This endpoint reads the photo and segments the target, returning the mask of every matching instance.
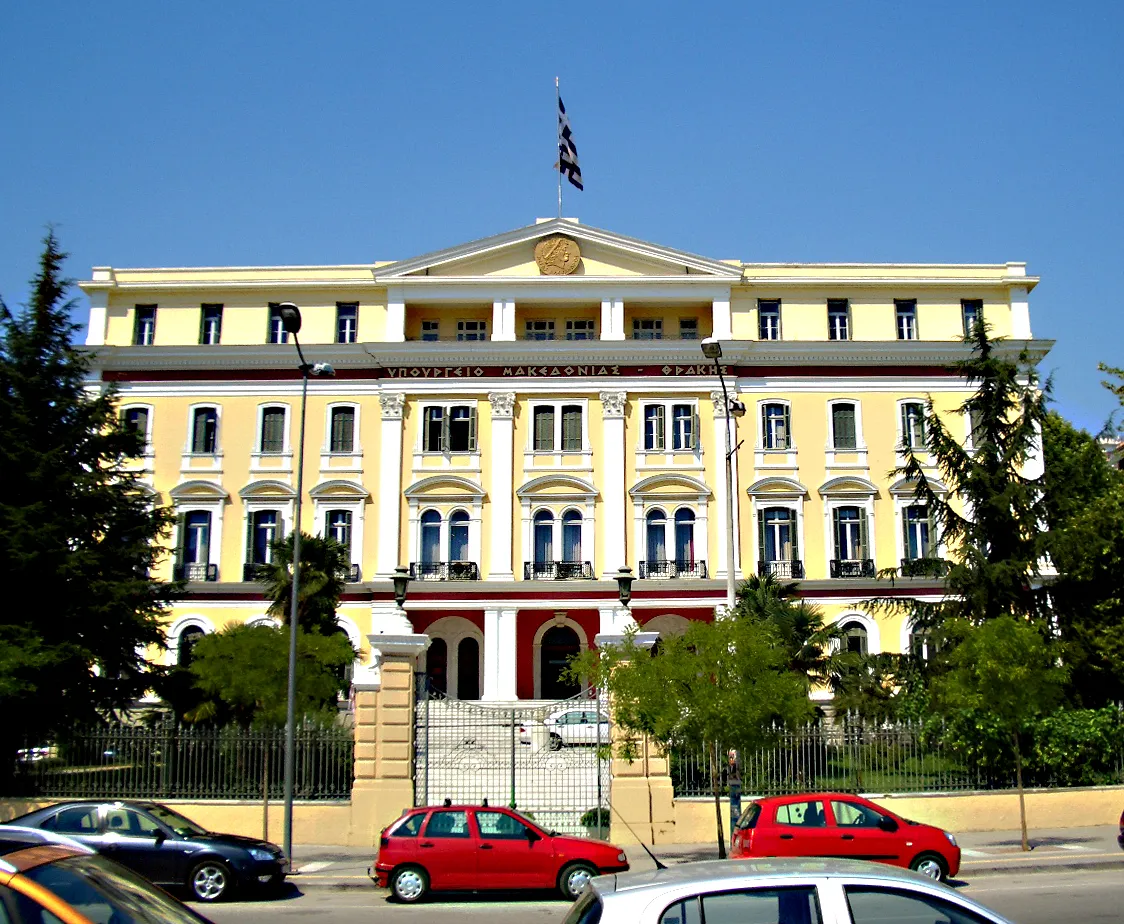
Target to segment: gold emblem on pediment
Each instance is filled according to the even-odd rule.
[[[559,235],[544,238],[537,242],[534,251],[536,262],[542,275],[569,275],[577,270],[581,260],[581,254],[577,242],[572,239]]]

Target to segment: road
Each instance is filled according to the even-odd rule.
[[[486,924],[529,922],[561,922],[569,905],[546,895],[531,901],[509,898],[461,896],[435,899],[419,907],[393,905],[386,900],[386,892],[372,888],[310,889],[303,895],[295,891],[287,898],[195,907],[218,924],[287,924],[302,920],[315,920],[316,924],[376,924],[411,921],[417,924],[476,921]],[[1124,873],[1118,867],[1077,871],[1045,871],[1007,875],[997,874],[981,875],[961,886],[963,892],[1019,924],[1055,924],[1059,921],[1077,921],[1087,924],[1121,921],[1124,898]]]

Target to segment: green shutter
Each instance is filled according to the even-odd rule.
[[[468,447],[468,451],[475,452],[477,447],[477,410],[475,404],[469,408],[469,420]]]
[[[542,451],[553,451],[554,412],[553,408],[547,407],[535,408],[534,415],[535,442],[534,449]]]
[[[582,436],[581,432],[582,414],[580,407],[570,406],[564,406],[562,410],[562,451],[580,451],[582,447]]]
[[[901,417],[901,446],[905,448],[910,447],[908,414],[909,404],[903,404],[900,409]]]
[[[910,508],[908,506],[902,509],[902,528],[903,544],[902,548],[903,554],[903,558],[910,559],[909,527],[910,521],[909,512]]]
[[[179,512],[176,517],[175,565],[182,565],[184,556],[185,536],[185,513]]]
[[[840,535],[839,512],[839,508],[837,507],[832,509],[833,546],[832,557],[836,559],[840,559]]]
[[[759,545],[758,556],[758,562],[762,564],[765,560],[766,546],[766,533],[765,510],[761,509],[757,513],[758,523],[758,541]]]
[[[659,405],[654,409],[656,410],[655,421],[655,441],[657,450],[667,451],[666,424],[666,411],[664,405]]]
[[[798,518],[795,509],[790,509],[790,521],[791,553],[791,559],[794,561],[800,560],[800,555],[798,533]]]
[[[859,508],[859,524],[860,546],[858,558],[863,559],[870,557],[868,541],[868,533],[867,514],[865,508]]]
[[[691,426],[691,438],[689,448],[693,451],[697,451],[700,446],[700,419],[696,408],[692,409]]]
[[[783,405],[784,411],[784,435],[782,448],[787,449],[791,448],[792,443],[791,428],[791,410],[790,405]]]
[[[833,436],[834,448],[838,450],[848,450],[857,448],[856,419],[855,406],[851,404],[837,404],[832,407],[833,427]]]
[[[937,524],[936,519],[931,510],[929,510],[927,515],[929,532],[929,547],[926,553],[926,557],[935,558],[939,557],[939,545],[937,533]]]

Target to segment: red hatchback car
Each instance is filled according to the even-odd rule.
[[[431,890],[547,889],[557,887],[568,900],[574,900],[593,876],[629,870],[625,852],[608,842],[549,833],[518,813],[502,807],[448,805],[412,809],[381,832],[379,849],[370,873],[380,887],[389,887],[397,900],[416,903]]]
[[[938,881],[958,874],[961,852],[953,835],[939,828],[907,820],[863,798],[850,794],[820,793],[761,798],[749,803],[738,820],[731,841],[731,858],[749,858],[791,856],[840,857],[871,860],[912,869]]]

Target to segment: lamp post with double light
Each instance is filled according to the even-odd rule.
[[[295,708],[298,610],[300,580],[301,522],[308,380],[311,376],[330,377],[336,373],[329,363],[307,363],[297,337],[302,322],[300,309],[289,301],[277,306],[283,329],[293,337],[300,361],[299,370],[302,377],[300,420],[298,443],[296,489],[293,529],[292,577],[290,614],[284,766],[284,792],[283,850],[288,864],[292,864],[292,840],[293,798],[295,767]]]
[[[736,426],[735,420],[745,415],[745,405],[737,399],[732,399],[727,391],[720,361],[722,354],[721,344],[716,338],[708,337],[701,341],[702,350],[705,357],[714,361],[723,396],[725,447],[726,513],[726,581],[726,605],[728,614],[733,611],[735,604],[735,574],[734,539],[735,535],[734,510],[734,489],[732,467],[732,458],[737,449],[730,430]]]

